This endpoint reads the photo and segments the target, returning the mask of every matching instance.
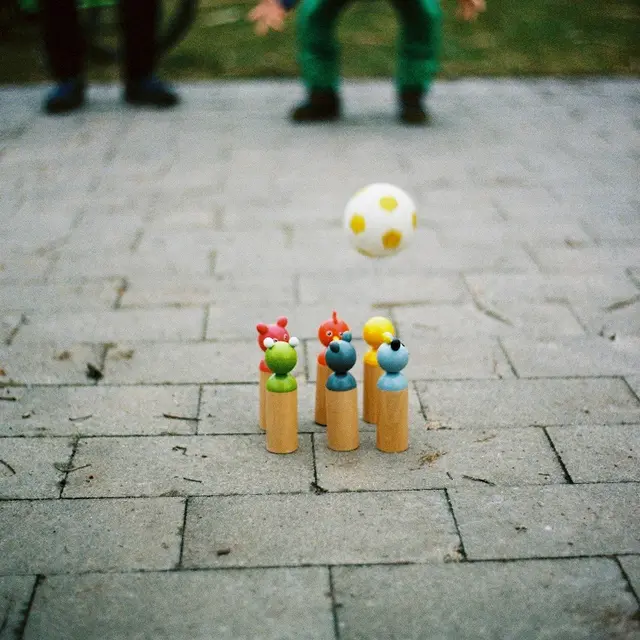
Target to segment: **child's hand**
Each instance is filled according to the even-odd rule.
[[[458,7],[457,16],[466,21],[471,21],[476,19],[479,13],[484,12],[486,9],[485,0],[458,0]]]
[[[249,19],[256,23],[255,31],[259,35],[264,35],[268,32],[270,28],[277,31],[281,31],[283,27],[286,11],[281,5],[278,0],[262,0],[249,14]]]

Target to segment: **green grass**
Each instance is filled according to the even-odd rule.
[[[466,76],[578,75],[599,74],[638,75],[640,68],[640,6],[636,0],[488,0],[488,10],[476,23],[461,23],[455,17],[455,0],[443,0],[445,19],[441,77],[450,78]],[[290,21],[285,32],[258,38],[244,17],[254,3],[225,0],[202,0],[196,24],[183,43],[166,57],[162,66],[163,75],[175,79],[244,78],[263,77],[297,77],[294,24]],[[338,27],[338,36],[342,45],[343,74],[347,77],[389,77],[394,70],[397,27],[395,15],[386,1],[362,0],[352,4],[344,13]],[[0,83],[17,83],[46,80],[47,76],[43,67],[39,36],[35,25],[10,19],[0,17]],[[117,78],[117,68],[93,64],[91,76],[99,81]]]

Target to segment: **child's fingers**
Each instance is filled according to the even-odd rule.
[[[279,15],[272,15],[270,20],[269,22],[269,26],[273,29],[277,31],[281,31],[283,30],[284,22],[281,16]]]
[[[263,18],[254,18],[255,23],[254,32],[259,36],[265,36],[268,31],[268,27]]]

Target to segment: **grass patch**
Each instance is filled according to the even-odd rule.
[[[607,2],[600,0],[532,0],[518,3],[511,0],[488,0],[488,10],[476,23],[462,23],[455,19],[455,0],[443,0],[445,19],[441,77],[551,75],[637,75],[640,70],[640,41],[637,37],[640,20],[640,5],[634,0]],[[255,36],[245,16],[255,2],[232,2],[228,0],[202,0],[196,24],[183,42],[163,60],[162,73],[172,79],[298,77],[295,57],[295,27],[291,22],[284,33],[261,38]],[[394,12],[384,0],[360,0],[346,9],[339,24],[338,34],[342,47],[342,68],[345,77],[388,77],[393,74],[395,62],[395,41],[398,29]],[[18,83],[46,80],[38,29],[32,21],[18,20],[6,11],[0,17],[0,83]],[[91,77],[97,80],[112,80],[118,77],[117,66],[92,64]]]

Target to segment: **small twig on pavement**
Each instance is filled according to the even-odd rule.
[[[94,414],[90,414],[88,415],[76,417],[69,417],[69,421],[75,422],[80,421],[86,420],[94,416],[92,415]]]
[[[191,482],[199,483],[203,483],[203,481],[202,480],[194,479],[187,477],[183,477],[183,480]]]
[[[77,471],[91,466],[91,464],[87,464],[77,467],[70,467],[69,465],[57,463],[54,463],[54,468],[59,471],[65,473],[69,473]]]
[[[181,416],[168,413],[163,413],[162,415],[164,418],[177,420],[190,421],[199,421],[200,419],[198,418],[185,416]]]
[[[488,485],[495,486],[495,483],[485,479],[477,477],[475,477],[463,474],[462,476],[463,478],[478,482],[484,483]]]

